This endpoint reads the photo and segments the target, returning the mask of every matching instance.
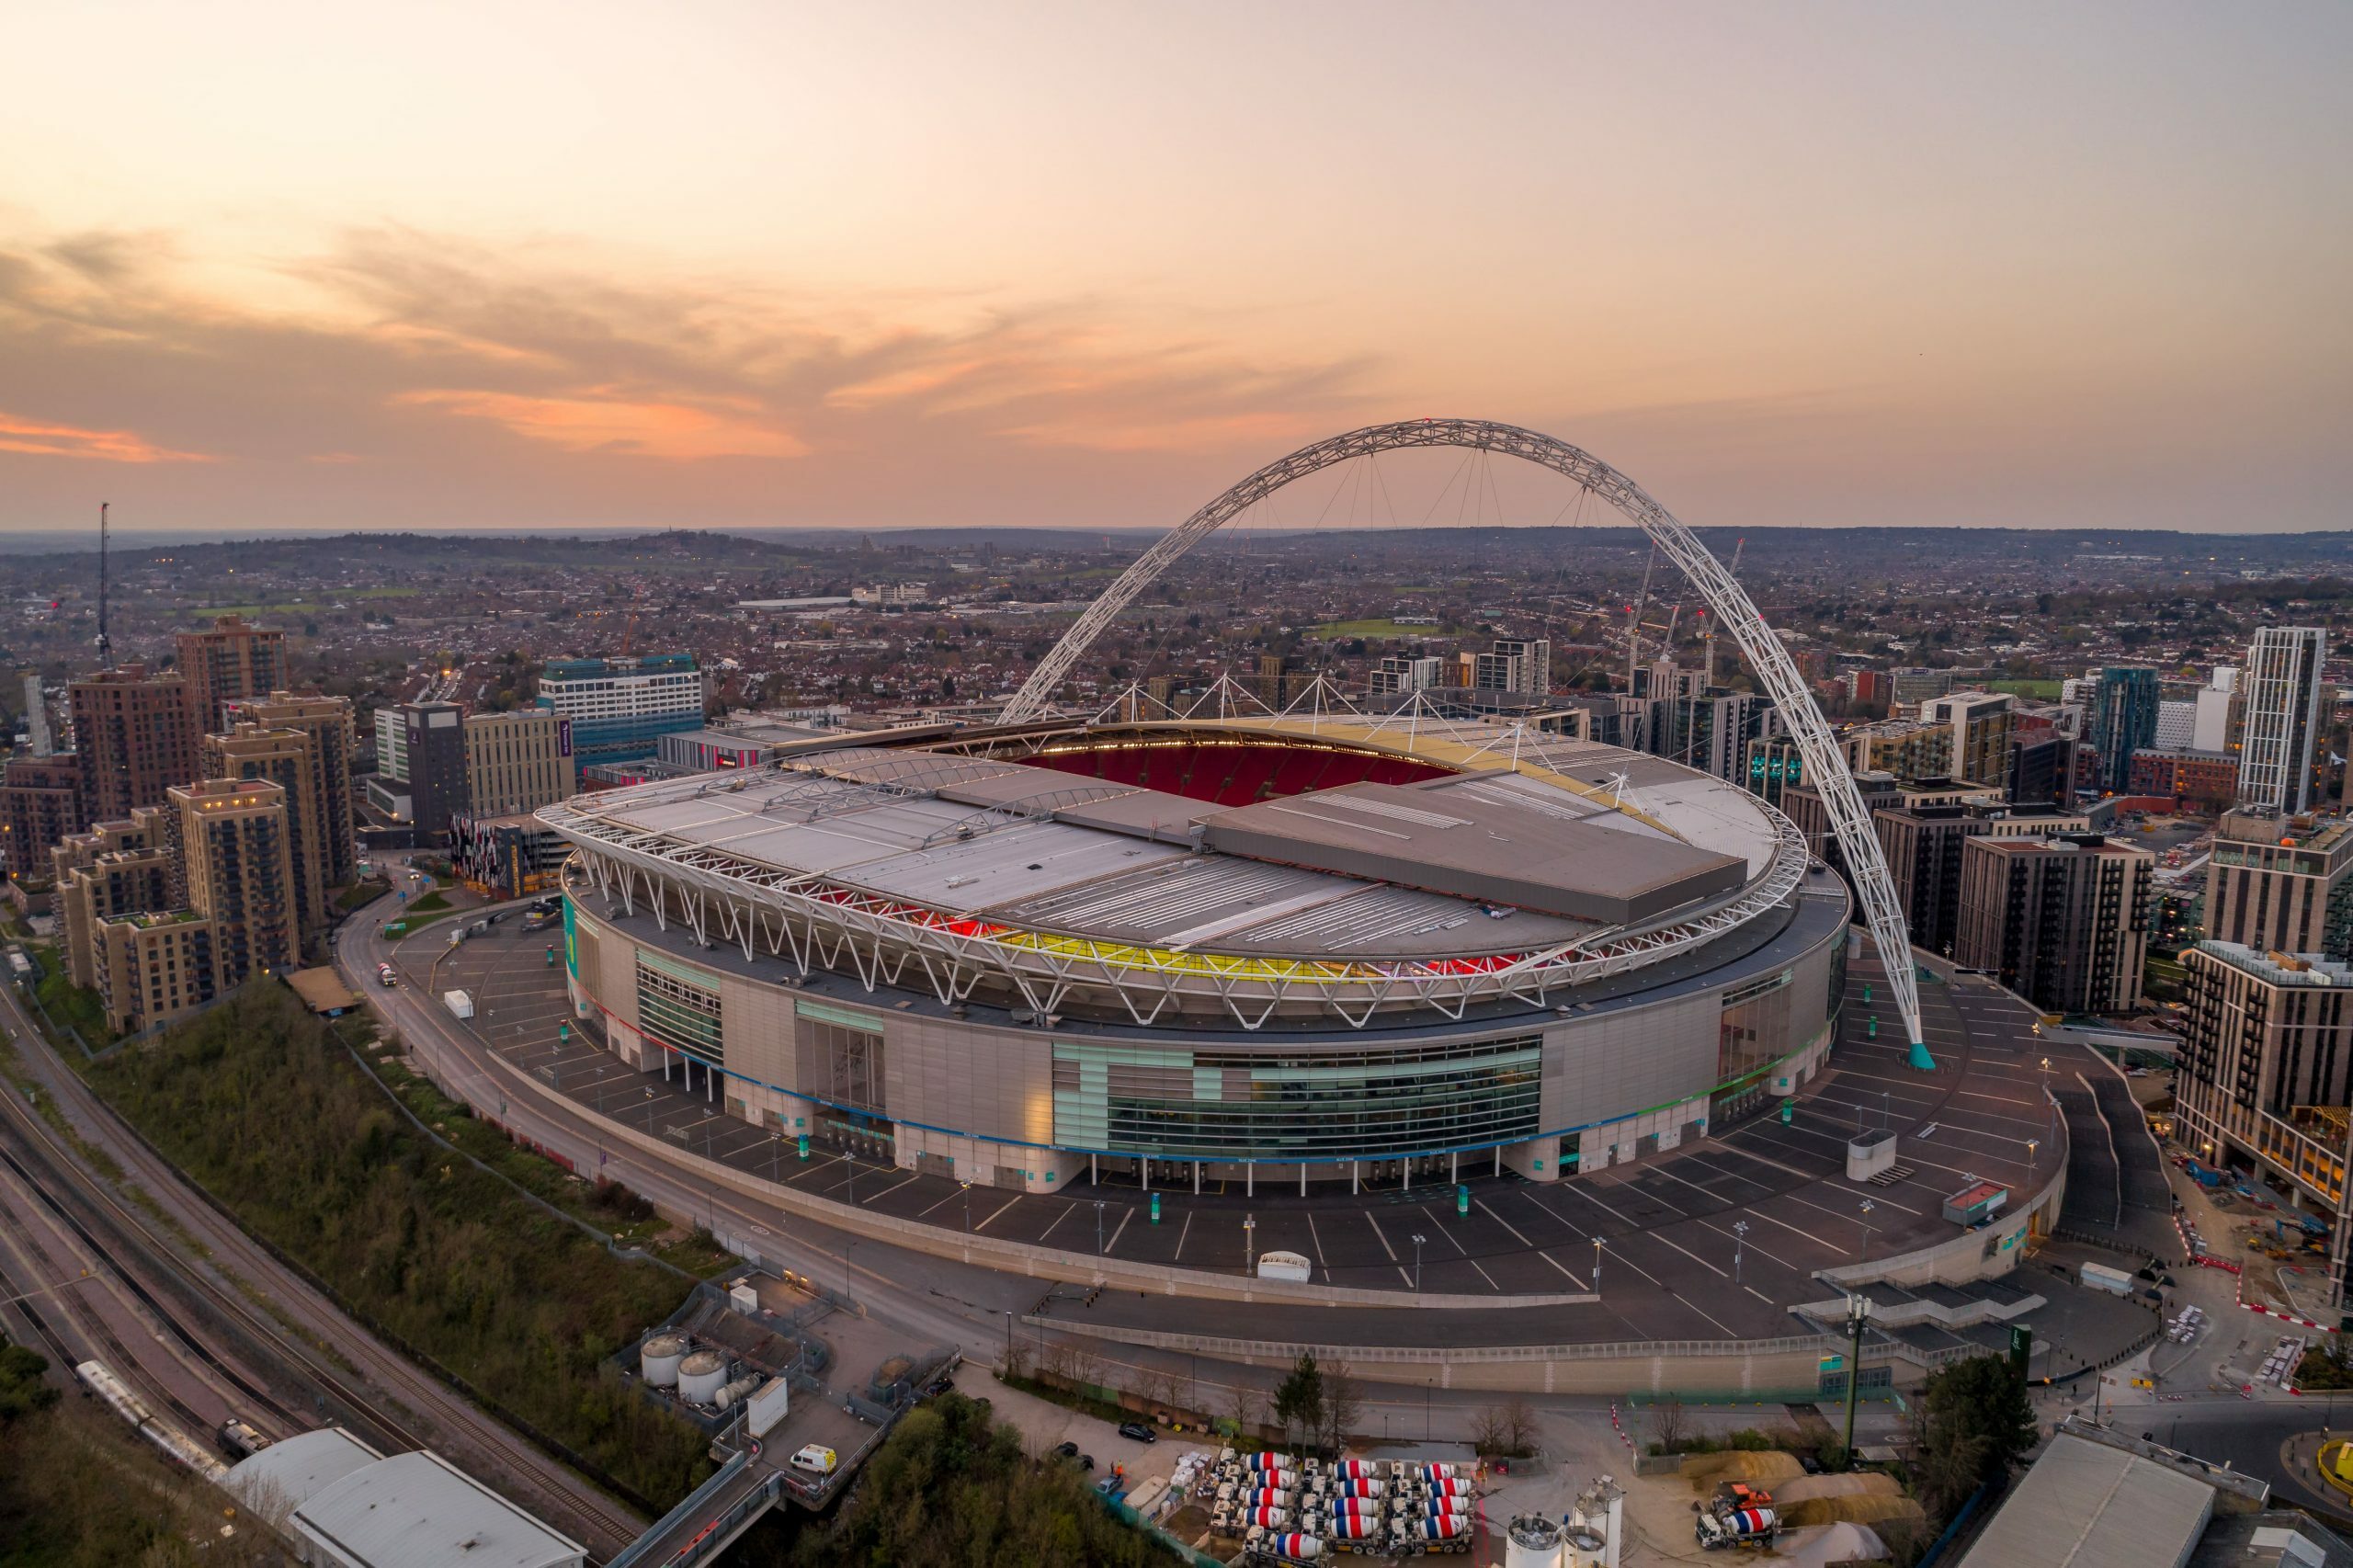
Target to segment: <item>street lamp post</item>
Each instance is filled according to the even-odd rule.
[[[1866,1199],[1861,1201],[1859,1206],[1864,1233],[1863,1248],[1859,1260],[1868,1262],[1872,1229],[1869,1217],[1876,1206],[1872,1200]]]
[[[972,1184],[969,1181],[960,1183],[963,1195],[964,1229],[969,1236],[972,1230],[971,1205],[970,1194]]]
[[[1254,1246],[1255,1217],[1246,1214],[1243,1223],[1245,1241],[1245,1275],[1255,1276],[1255,1253]]]
[[[778,1182],[780,1160],[781,1145],[783,1141],[782,1133],[772,1133],[769,1140],[771,1146],[771,1159],[770,1178],[772,1184]]]
[[[1415,1248],[1415,1289],[1417,1295],[1422,1291],[1422,1250],[1427,1239],[1422,1234],[1416,1233],[1411,1238]]]
[[[1094,1207],[1097,1224],[1097,1256],[1102,1256],[1104,1249],[1104,1240],[1103,1232],[1105,1201],[1098,1199],[1094,1201]]]
[[[1847,1375],[1847,1389],[1843,1442],[1847,1470],[1854,1469],[1854,1425],[1861,1367],[1861,1351],[1864,1329],[1870,1314],[1870,1300],[1859,1292],[1847,1296],[1847,1322],[1850,1336],[1850,1348]]]
[[[1734,1221],[1732,1227],[1735,1240],[1734,1268],[1733,1278],[1737,1287],[1742,1283],[1742,1267],[1745,1235],[1750,1228],[1745,1221]]]
[[[1594,1268],[1594,1290],[1597,1296],[1601,1290],[1604,1239],[1600,1235],[1597,1234],[1592,1238],[1595,1256]]]

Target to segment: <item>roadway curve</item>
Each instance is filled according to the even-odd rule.
[[[642,1525],[614,1501],[375,1337],[246,1233],[124,1124],[46,1044],[11,988],[0,987],[0,1010],[28,1078],[62,1110],[80,1139],[121,1168],[119,1185],[100,1175],[9,1086],[0,1120],[22,1168],[0,1166],[13,1187],[41,1189],[37,1207],[11,1216],[16,1269],[60,1272],[95,1263],[108,1296],[137,1301],[137,1333],[114,1324],[110,1342],[77,1312],[30,1303],[51,1324],[55,1349],[93,1346],[109,1364],[126,1354],[135,1364],[116,1369],[210,1440],[208,1427],[232,1411],[278,1437],[333,1416],[386,1453],[431,1447],[588,1545],[600,1562],[635,1539]],[[28,1234],[30,1228],[71,1213],[87,1233]],[[168,1225],[127,1194],[135,1187],[168,1219]]]

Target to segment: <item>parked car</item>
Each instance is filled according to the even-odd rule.
[[[1076,1443],[1070,1441],[1065,1441],[1057,1445],[1051,1451],[1053,1457],[1071,1459],[1078,1457],[1079,1451]]]
[[[1156,1434],[1149,1425],[1142,1422],[1130,1421],[1118,1426],[1118,1435],[1130,1439],[1145,1443],[1156,1442]]]

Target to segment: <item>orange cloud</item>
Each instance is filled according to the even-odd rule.
[[[490,421],[519,436],[577,452],[604,452],[680,460],[726,457],[790,458],[804,455],[810,448],[790,433],[747,419],[731,417],[676,403],[539,396],[469,390],[424,390],[397,395],[394,403],[436,408],[457,415]]]
[[[68,426],[40,423],[0,411],[0,452],[85,459],[141,464],[175,461],[207,462],[216,460],[206,455],[159,447],[131,431],[88,429]]]
[[[1324,427],[1311,419],[1289,413],[1268,412],[1218,415],[1136,420],[1070,418],[1039,423],[1006,429],[1005,435],[1036,445],[1075,448],[1108,452],[1184,452],[1200,449],[1220,449],[1247,443],[1273,446],[1303,439]]]

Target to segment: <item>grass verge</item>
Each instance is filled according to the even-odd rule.
[[[449,1155],[406,1121],[288,991],[259,984],[142,1047],[87,1066],[87,1080],[162,1152],[271,1245],[308,1271],[385,1336],[438,1367],[490,1405],[650,1506],[666,1509],[709,1472],[700,1433],[642,1402],[606,1373],[601,1362],[676,1306],[685,1287],[671,1271],[621,1258],[488,1174]]]

